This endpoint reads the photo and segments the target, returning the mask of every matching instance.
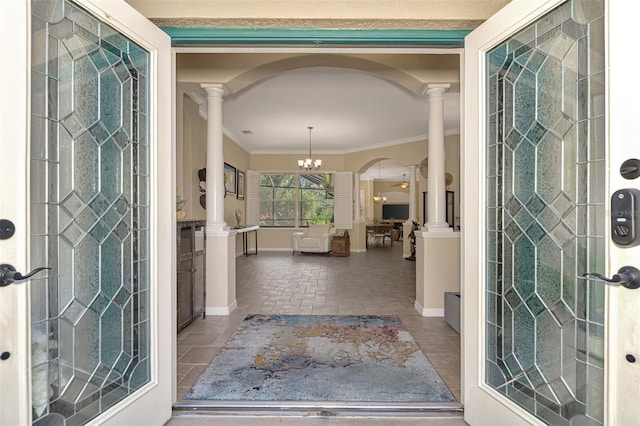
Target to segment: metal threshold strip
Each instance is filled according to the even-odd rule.
[[[182,414],[237,415],[265,415],[292,416],[307,415],[323,417],[354,416],[367,417],[371,416],[382,417],[386,416],[403,417],[462,417],[463,411],[462,403],[454,402],[335,402],[313,401],[223,401],[201,400],[180,400],[174,406],[174,415]]]

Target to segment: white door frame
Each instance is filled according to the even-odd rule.
[[[176,378],[175,353],[176,314],[175,293],[175,143],[172,131],[174,127],[170,107],[174,102],[174,76],[169,37],[122,0],[76,0],[81,6],[126,35],[150,52],[149,104],[150,108],[150,173],[157,178],[150,181],[150,282],[156,284],[150,286],[150,349],[155,355],[151,364],[151,381],[137,392],[111,408],[90,423],[139,424],[162,424],[170,417]],[[0,241],[0,263],[10,263],[23,273],[38,265],[29,265],[29,149],[31,101],[30,86],[31,69],[30,0],[0,2],[0,34],[6,58],[0,70],[0,80],[4,100],[0,106],[0,150],[11,157],[2,165],[0,184],[0,209],[2,218],[12,220],[16,226],[16,233],[12,238]],[[0,288],[0,352],[8,352],[12,355],[0,364],[0,383],[4,384],[3,398],[0,402],[0,424],[31,424],[31,370],[29,306],[29,283]]]
[[[312,54],[368,54],[372,55],[379,54],[426,54],[457,54],[460,58],[459,65],[460,77],[460,117],[461,121],[460,138],[461,149],[463,142],[464,104],[461,100],[465,97],[463,80],[464,62],[464,48],[436,47],[392,47],[388,48],[372,47],[263,47],[250,45],[235,47],[173,47],[172,54],[174,77],[177,73],[176,60],[178,54],[208,54],[233,53],[256,54],[273,53]],[[182,99],[178,98],[172,105],[176,134],[174,134],[177,158],[183,158],[182,150],[184,145],[182,131]],[[199,82],[180,82],[176,81],[173,87],[183,84],[188,88],[199,87]],[[182,180],[183,173],[182,164],[178,164],[176,171],[178,181]],[[177,358],[176,349],[174,346],[173,353],[174,358],[173,363],[177,366]],[[464,388],[464,377],[462,374],[461,379],[462,388]],[[464,359],[461,359],[462,368],[464,371]],[[174,402],[177,396],[174,390]],[[176,304],[175,298],[172,303]],[[183,184],[178,186],[182,188]]]
[[[30,105],[29,79],[30,59],[29,55],[30,33],[27,17],[29,16],[28,2],[0,2],[0,39],[7,59],[0,67],[0,79],[2,97],[13,102],[0,102],[0,152],[10,153],[23,168],[28,158],[28,137]],[[19,355],[30,352],[29,322],[21,307],[27,306],[29,300],[26,285],[11,285],[0,289],[0,352],[10,354],[9,358],[0,362],[0,383],[4,384],[3,398],[6,403],[0,404],[0,424],[30,424],[31,401],[30,394],[30,368],[29,357]],[[28,180],[24,174],[11,173],[13,161],[8,161],[0,177],[0,204],[1,218],[10,220],[15,224],[16,232],[13,237],[7,240],[0,240],[0,263],[7,263],[15,266],[18,271],[23,272],[30,266],[28,260],[27,206],[29,202]],[[11,203],[1,202],[5,194],[10,194],[14,197]],[[16,371],[28,373],[15,375]]]
[[[640,13],[640,6],[637,2],[629,3],[622,0],[608,0],[609,21],[605,23],[608,39],[606,45],[608,50],[607,61],[607,112],[609,147],[608,159],[611,172],[608,184],[608,195],[622,188],[634,188],[640,190],[640,178],[626,180],[617,172],[624,161],[630,158],[640,158],[640,143],[637,139],[640,134],[640,121],[638,117],[638,100],[640,96],[640,87],[636,84],[639,61],[627,47],[637,36],[637,17]],[[608,424],[615,425],[637,424],[640,417],[640,405],[632,389],[637,389],[640,382],[640,321],[637,316],[640,311],[640,290],[629,290],[619,287],[610,287],[608,292],[606,342],[605,380],[607,391],[605,402],[605,418]],[[620,267],[630,265],[640,269],[640,246],[620,249],[614,246],[608,252],[607,264],[609,277],[616,273]],[[627,353],[637,357],[636,363],[628,362],[626,358]],[[611,207],[607,204],[607,215]],[[608,228],[607,237],[611,234]]]

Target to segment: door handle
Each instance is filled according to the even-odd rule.
[[[620,285],[629,289],[635,289],[640,288],[640,270],[631,266],[624,266],[618,270],[618,274],[614,274],[612,278],[608,278],[598,273],[585,273],[582,275],[584,278],[593,279],[597,281],[602,282],[608,285]]]
[[[48,270],[52,268],[48,267],[39,267],[24,275],[16,271],[15,267],[9,264],[0,264],[0,287],[4,287],[9,285],[14,282],[18,283],[23,282],[27,280],[37,273],[43,270]]]

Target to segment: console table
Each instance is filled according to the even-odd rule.
[[[246,256],[253,254],[257,255],[258,251],[257,232],[260,227],[261,226],[256,225],[252,226],[239,226],[233,227],[237,232],[242,235],[243,245],[243,254]],[[249,250],[249,246],[248,235],[253,232],[254,236],[254,242],[255,244],[253,253]]]
[[[205,315],[205,308],[206,292],[205,283],[206,247],[204,231],[205,221],[182,220],[177,222],[176,234],[177,238],[177,319],[178,331],[182,330],[200,315]]]

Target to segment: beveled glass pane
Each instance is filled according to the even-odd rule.
[[[548,306],[553,305],[561,299],[561,289],[562,281],[561,277],[562,269],[562,250],[551,238],[546,237],[538,245],[538,249],[536,277],[536,292]]]
[[[74,62],[74,79],[73,94],[74,104],[73,113],[84,127],[89,127],[98,120],[98,103],[100,96],[104,96],[104,92],[99,95],[98,72],[89,57],[84,56]]]
[[[518,99],[517,103],[513,104],[514,114],[514,121],[513,126],[522,133],[525,133],[531,126],[535,118],[536,96],[535,74],[528,70],[524,70],[517,79],[514,84],[514,98]]]
[[[525,141],[520,143],[514,154],[514,167],[517,171],[513,177],[513,195],[515,195],[521,203],[526,203],[535,191],[535,186],[531,184],[535,182],[535,150],[531,143]]]
[[[589,74],[592,75],[605,71],[605,24],[604,16],[600,16],[598,19],[588,24],[590,37],[593,38],[589,46]]]
[[[101,94],[100,103],[100,119],[110,133],[112,133],[119,129],[121,124],[121,116],[122,112],[120,108],[122,93],[121,83],[118,79],[112,67],[100,73],[100,90]],[[111,108],[112,105],[118,105],[118,108]]]
[[[73,261],[74,267],[74,273],[73,277],[74,283],[74,297],[85,306],[88,306],[100,290],[100,273],[99,262],[100,245],[93,238],[87,237],[80,242],[76,248]]]
[[[138,120],[139,127],[138,130],[138,142],[147,145],[148,130],[147,132],[148,122],[148,83],[147,78],[143,76],[139,76],[137,86],[137,94],[134,90],[134,95],[137,101],[137,105],[133,108],[137,108],[140,113]]]
[[[100,335],[100,318],[96,313],[90,310],[85,310],[74,327],[74,332],[75,336],[74,347],[75,357],[73,366],[78,370],[77,375],[80,376],[82,372],[86,372],[91,371],[98,366],[99,361]],[[68,402],[73,401],[70,397]],[[67,395],[69,398],[71,395]]]
[[[109,203],[114,202],[116,198],[120,195],[122,190],[121,185],[121,166],[122,162],[120,150],[112,139],[109,139],[101,146],[100,151],[101,156],[100,161],[101,170],[100,174],[101,184],[100,183],[101,192],[106,198]]]
[[[111,368],[116,362],[122,350],[122,309],[112,302],[103,312],[101,320],[101,330],[103,342],[101,346],[101,361],[107,368]]]
[[[99,151],[97,143],[88,133],[84,133],[83,135],[75,139],[73,145],[74,166],[73,174],[75,192],[84,202],[88,202],[98,193],[99,187],[98,181],[99,175]]]
[[[545,310],[536,320],[536,364],[543,375],[547,380],[556,378],[561,376],[561,363],[562,347],[559,343],[561,340],[561,327],[553,317],[550,312]]]
[[[536,102],[537,106],[537,120],[545,127],[550,128],[560,116],[562,103],[562,75],[561,62],[550,55],[545,61],[537,73],[537,94],[538,98]]]
[[[602,285],[582,278],[584,271],[604,272],[606,236],[606,150],[604,106],[605,99],[604,50],[604,2],[600,0],[575,0],[567,2],[487,53],[487,149],[486,171],[487,207],[486,246],[487,384],[549,424],[603,424],[604,354],[604,290]],[[503,219],[499,226],[496,221],[498,209]],[[513,94],[507,90],[513,83]]]
[[[537,183],[536,193],[549,205],[559,194],[562,188],[562,144],[560,140],[555,137],[550,133],[547,133],[536,147],[536,171]]]
[[[111,234],[102,245],[102,248],[100,256],[101,265],[100,266],[102,282],[101,283],[101,291],[108,297],[114,297],[121,287],[122,279],[122,266],[121,262],[122,256],[121,243],[115,234]]]
[[[149,251],[148,160],[149,149],[132,149],[133,138],[148,141],[147,80],[134,79],[133,75],[140,72],[148,73],[149,53],[75,5],[65,0],[33,0],[33,40],[32,102],[31,220],[31,259],[39,264],[51,266],[57,273],[43,276],[41,285],[31,287],[32,337],[34,422],[40,424],[84,424],[135,391],[149,381]],[[133,220],[132,205],[141,219]],[[143,122],[133,132],[131,124]],[[112,43],[105,42],[101,35],[108,36]]]

